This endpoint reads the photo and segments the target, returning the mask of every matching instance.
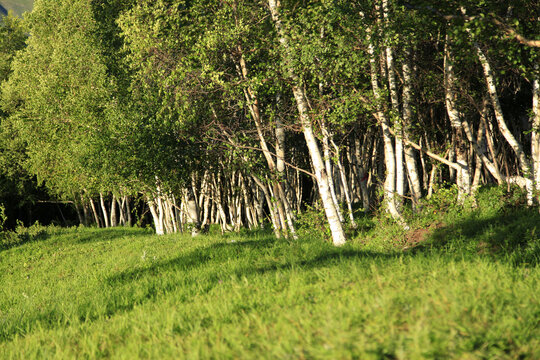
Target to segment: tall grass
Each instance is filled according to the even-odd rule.
[[[265,232],[205,236],[195,239],[185,236],[155,236],[142,229],[56,229],[40,239],[0,252],[0,358],[126,358],[311,359],[375,359],[386,358],[409,359],[435,358],[540,359],[540,297],[538,259],[539,240],[535,227],[540,219],[537,210],[513,211],[500,207],[496,209],[465,212],[461,217],[448,211],[440,217],[419,242],[409,242],[411,233],[402,233],[383,221],[373,220],[357,238],[342,248],[335,248],[319,239],[303,238],[298,241],[277,240]]]

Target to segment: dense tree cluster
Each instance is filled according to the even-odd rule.
[[[158,234],[190,229],[195,234],[210,224],[220,224],[223,230],[260,227],[269,221],[276,236],[296,238],[296,219],[309,205],[325,212],[334,245],[345,243],[345,227],[356,227],[355,213],[381,208],[406,229],[405,208],[419,209],[422,200],[442,184],[458,186],[458,202],[466,203],[481,184],[516,184],[527,191],[529,204],[537,203],[540,186],[540,43],[539,5],[533,0],[502,1],[281,0],[38,0],[23,21],[6,16],[0,30],[1,119],[2,179],[17,187],[34,177],[57,197],[74,202],[81,223],[114,226],[134,223],[133,207],[143,201]]]

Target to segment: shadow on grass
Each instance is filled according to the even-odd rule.
[[[139,228],[131,227],[99,228],[81,228],[74,231],[65,232],[65,229],[57,228],[51,228],[43,226],[32,226],[27,228],[22,228],[15,231],[0,232],[0,251],[4,251],[9,249],[18,247],[28,243],[44,241],[54,237],[65,241],[77,243],[81,244],[93,242],[103,242],[112,241],[124,237],[147,235],[152,233]]]
[[[107,296],[102,299],[102,303],[84,301],[80,303],[74,313],[65,313],[60,307],[26,315],[23,324],[19,323],[7,324],[0,332],[0,341],[8,341],[18,334],[22,335],[31,330],[33,324],[39,323],[40,328],[55,328],[69,325],[71,321],[86,322],[130,311],[136,306],[156,299],[181,287],[183,288],[180,297],[186,300],[193,296],[208,293],[223,281],[230,278],[255,277],[279,271],[289,271],[295,269],[306,270],[321,267],[336,265],[354,259],[390,259],[396,256],[346,248],[337,249],[327,244],[310,241],[307,254],[302,247],[303,242],[290,242],[266,236],[258,240],[237,240],[203,246],[169,260],[152,263],[146,267],[124,271],[104,279],[103,287]],[[122,236],[122,232],[109,230],[109,238],[114,239],[113,235]],[[367,268],[371,261],[361,263]]]
[[[514,266],[538,266],[540,262],[540,215],[537,211],[525,209],[515,209],[507,208],[498,215],[487,218],[478,218],[472,217],[434,230],[427,240],[411,250],[411,254],[425,253],[431,251],[442,252],[450,256],[467,257],[473,257],[486,256],[494,260],[506,262]]]
[[[231,275],[240,276],[247,276],[266,273],[283,269],[289,269],[296,266],[305,269],[310,269],[335,264],[344,260],[356,258],[388,259],[395,258],[398,254],[390,254],[343,248],[334,248],[329,245],[321,244],[314,253],[302,253],[298,247],[294,252],[295,243],[268,237],[260,240],[253,240],[213,244],[209,246],[196,249],[188,253],[166,261],[155,263],[148,267],[129,270],[113,275],[106,280],[107,284],[112,286],[135,280],[147,276],[155,276],[172,271],[187,271],[206,266],[210,266],[219,271],[224,265],[240,258],[248,257],[250,265],[241,267],[235,270]],[[270,249],[272,254],[267,253]]]
[[[506,263],[512,266],[538,266],[540,258],[540,242],[536,228],[540,223],[540,214],[526,210],[507,211],[493,217],[479,218],[473,214],[470,218],[434,230],[424,242],[407,252],[379,252],[355,249],[351,247],[336,248],[324,243],[317,244],[309,240],[289,242],[268,237],[258,240],[218,243],[205,247],[195,249],[188,253],[166,261],[154,263],[147,267],[124,271],[107,278],[105,282],[114,292],[119,288],[130,287],[130,283],[145,279],[151,283],[153,278],[158,278],[168,273],[183,272],[190,275],[189,280],[184,281],[183,286],[190,286],[197,283],[199,292],[207,292],[217,285],[217,280],[226,276],[244,277],[257,276],[280,271],[295,269],[308,270],[321,267],[334,266],[356,260],[356,266],[368,268],[375,260],[379,264],[393,261],[400,257],[426,257],[443,254],[449,260],[471,260],[477,258],[483,258]],[[152,285],[147,294],[133,300],[134,304],[152,298],[155,294],[171,291],[179,286],[173,282],[164,281],[157,290]],[[309,242],[308,247],[302,247],[303,242]],[[242,262],[235,261],[244,258]]]
[[[101,228],[85,229],[84,231],[76,233],[74,237],[75,242],[78,243],[103,242],[115,240],[124,237],[138,236],[147,235],[151,235],[151,233],[140,228],[132,227],[115,227],[113,228]]]
[[[248,240],[249,236],[227,235],[224,242],[199,247],[168,260],[142,263],[141,267],[116,273],[103,280],[102,287],[107,295],[99,306],[88,300],[79,304],[72,315],[77,321],[84,322],[131,311],[135,306],[152,301],[182,287],[178,301],[188,301],[191,297],[209,293],[224,280],[232,278],[253,277],[275,273],[337,266],[354,262],[356,266],[370,270],[370,266],[374,263],[381,267],[402,257],[425,257],[444,255],[450,260],[468,260],[480,257],[508,263],[513,266],[537,266],[540,258],[540,242],[537,229],[540,223],[540,214],[529,210],[508,211],[484,219],[473,214],[468,218],[434,230],[426,240],[407,252],[379,252],[355,249],[354,245],[336,248],[324,243],[311,240],[288,241],[278,240],[267,234],[258,234],[260,240]],[[36,313],[27,315],[23,322],[10,324],[0,331],[0,340],[7,340],[32,328],[32,324],[53,328],[63,326],[69,322],[69,315],[55,309],[44,314]],[[91,231],[75,241],[80,242],[111,240],[125,236],[146,234],[140,230],[120,228],[99,231],[99,237]]]
[[[48,232],[44,231],[39,231],[35,233],[27,232],[23,232],[7,231],[5,232],[0,232],[0,251],[4,251],[13,248],[21,246],[28,243],[46,240],[51,236]]]

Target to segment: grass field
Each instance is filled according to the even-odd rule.
[[[19,15],[19,16],[28,11],[28,12],[32,10],[33,6],[34,0],[0,0],[0,4],[4,6],[7,10],[11,10],[15,12],[15,14]]]
[[[274,239],[265,232],[206,236],[195,239],[179,236],[153,236],[149,230],[122,228],[104,230],[79,228],[69,229],[52,228],[32,241],[0,252],[0,359],[67,358],[232,359],[540,359],[540,272],[538,266],[540,243],[535,229],[540,219],[537,210],[524,210],[506,213],[498,210],[453,218],[451,225],[439,224],[427,230],[405,233],[380,232],[385,225],[372,223],[351,243],[337,249],[317,239],[306,238],[292,242]]]

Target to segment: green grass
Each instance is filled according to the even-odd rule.
[[[407,234],[389,230],[391,226],[373,224],[352,243],[338,249],[316,239],[304,239],[292,242],[274,239],[265,232],[206,236],[195,239],[179,235],[158,237],[143,229],[51,229],[36,240],[0,252],[0,359],[66,358],[229,359],[394,359],[540,359],[540,272],[538,266],[540,242],[534,228],[540,221],[537,209],[510,213],[498,210],[493,212],[474,212],[453,220],[452,224],[436,226],[417,247],[407,246]]]
[[[32,10],[33,6],[34,0],[1,0],[0,3],[2,5],[8,10],[10,10],[14,11],[16,15],[21,15],[25,12],[29,12]]]

